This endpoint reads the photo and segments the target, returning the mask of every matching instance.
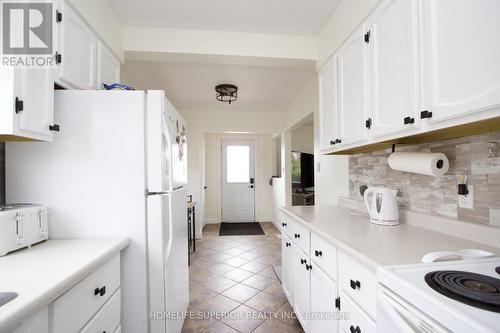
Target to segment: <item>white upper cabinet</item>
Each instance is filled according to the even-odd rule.
[[[97,81],[96,85],[97,89],[103,89],[103,84],[111,84],[120,82],[120,61],[106,45],[99,40],[97,43]]]
[[[45,140],[51,140],[53,135],[52,131],[54,123],[54,79],[52,70],[42,69],[17,69],[19,88],[19,97],[22,101],[24,110],[18,113],[18,123],[19,129],[24,135]]]
[[[422,22],[423,74],[425,108],[433,114],[429,121],[433,122],[457,117],[500,106],[500,41],[499,37],[500,27],[500,0],[483,0],[479,1],[461,0],[422,0],[422,9],[421,14]]]
[[[334,146],[339,138],[338,131],[338,102],[337,91],[338,87],[337,80],[337,57],[335,54],[324,66],[320,71],[318,75],[319,83],[319,112],[320,134],[320,150],[328,149]]]
[[[375,138],[387,136],[400,132],[417,129],[420,125],[419,63],[418,50],[418,29],[417,0],[384,0],[368,19],[367,24],[369,30],[364,37],[369,49],[370,85],[371,93],[370,106],[371,116],[366,126],[371,128],[371,136]]]
[[[59,11],[62,15],[60,22],[58,22],[58,33],[59,37],[58,54],[60,62],[58,60],[58,83],[68,88],[85,89],[96,89],[96,57],[97,37],[86,23],[71,6],[67,5],[64,1],[59,1]]]
[[[365,126],[365,122],[367,118],[368,97],[367,84],[367,45],[364,40],[364,24],[352,34],[340,48],[337,53],[338,57],[338,90],[339,134],[340,138],[337,144],[342,146],[361,142],[367,139],[368,130]]]
[[[54,98],[53,71],[46,69],[39,69],[31,68],[19,69],[4,67],[0,71],[0,103],[2,111],[0,114],[0,136],[7,140],[27,139],[45,141],[51,141],[53,137],[54,123],[54,109],[53,104]]]

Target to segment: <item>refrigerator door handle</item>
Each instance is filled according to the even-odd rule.
[[[165,195],[169,193],[170,192],[150,192],[150,191],[146,189],[145,194],[147,196],[161,195]]]

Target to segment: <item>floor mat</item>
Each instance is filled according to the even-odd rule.
[[[230,236],[253,235],[263,235],[265,234],[262,228],[259,223],[255,222],[234,223],[222,222],[220,228],[219,232],[219,236]]]

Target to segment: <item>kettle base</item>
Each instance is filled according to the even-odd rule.
[[[371,218],[369,222],[377,225],[388,226],[395,226],[400,224],[400,221],[398,220],[379,220]]]

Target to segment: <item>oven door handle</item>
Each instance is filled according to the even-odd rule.
[[[443,328],[431,320],[426,318],[415,309],[413,309],[408,306],[402,305],[405,303],[399,301],[384,291],[379,291],[377,296],[378,298],[378,305],[384,313],[386,315],[391,319],[394,325],[396,325],[399,333],[427,333],[431,332],[436,333],[447,333],[451,332]]]

